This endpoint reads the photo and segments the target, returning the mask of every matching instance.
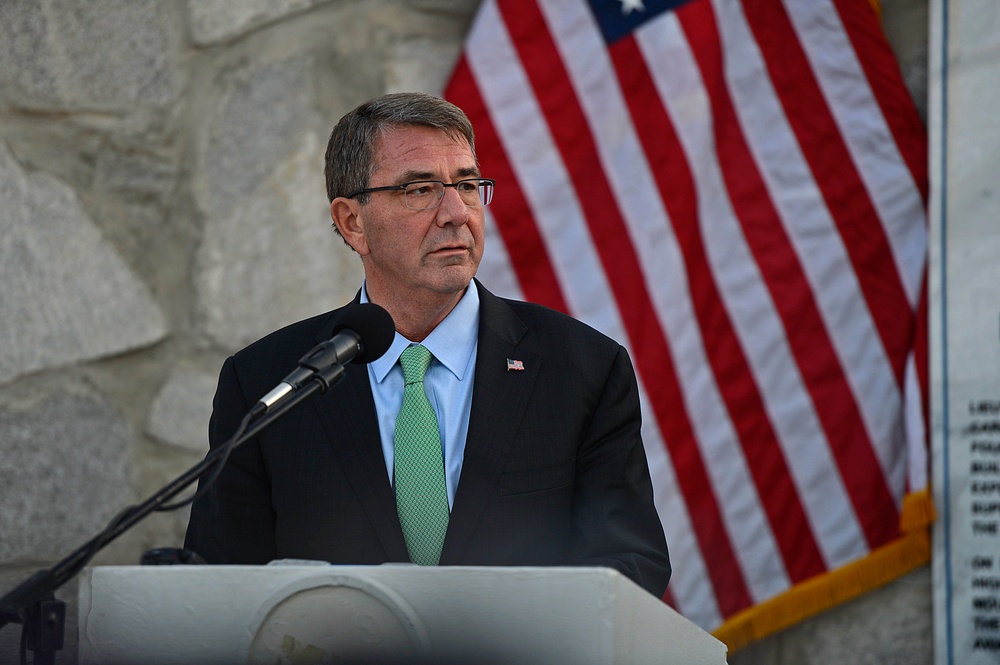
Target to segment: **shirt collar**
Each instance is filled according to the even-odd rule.
[[[461,381],[469,367],[469,360],[477,345],[480,303],[477,287],[471,282],[465,293],[455,307],[434,329],[421,343],[444,366]],[[394,340],[386,353],[370,364],[377,382],[381,383],[385,377],[397,362],[400,355],[412,342],[395,331]],[[369,302],[364,284],[361,293],[361,303]]]

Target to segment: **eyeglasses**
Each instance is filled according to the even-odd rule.
[[[424,210],[438,207],[442,202],[446,187],[455,188],[462,200],[467,206],[475,207],[488,205],[491,201],[496,180],[481,178],[469,178],[450,183],[432,180],[407,182],[399,185],[375,187],[360,190],[346,196],[346,198],[352,198],[364,194],[381,191],[390,191],[403,190],[404,204],[409,208],[415,210]]]

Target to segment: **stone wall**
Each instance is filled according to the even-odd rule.
[[[271,329],[346,302],[360,285],[360,263],[330,229],[322,175],[322,157],[328,132],[336,118],[366,98],[394,89],[441,92],[478,2],[451,0],[0,0],[0,534],[0,592],[5,592],[40,567],[49,566],[95,535],[120,508],[146,497],[200,459],[207,447],[207,426],[218,368],[228,354]],[[926,0],[884,0],[887,31],[899,50],[908,81],[923,109],[926,86]],[[188,513],[183,511],[149,517],[98,555],[94,564],[132,564],[151,547],[180,545]],[[20,627],[0,630],[0,662],[13,662]],[[67,645],[58,662],[75,662],[74,606]],[[885,605],[876,593],[854,615],[861,621]],[[930,620],[921,606],[910,620],[926,628]],[[72,602],[76,588],[70,583],[60,595]],[[921,583],[918,598],[930,597]]]

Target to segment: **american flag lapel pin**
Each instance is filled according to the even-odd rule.
[[[507,358],[507,371],[524,371],[525,368],[522,361],[514,359]]]

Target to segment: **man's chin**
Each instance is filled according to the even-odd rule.
[[[439,292],[444,293],[453,293],[464,290],[472,280],[476,273],[476,268],[467,262],[458,264],[441,266],[440,272],[436,281]]]

